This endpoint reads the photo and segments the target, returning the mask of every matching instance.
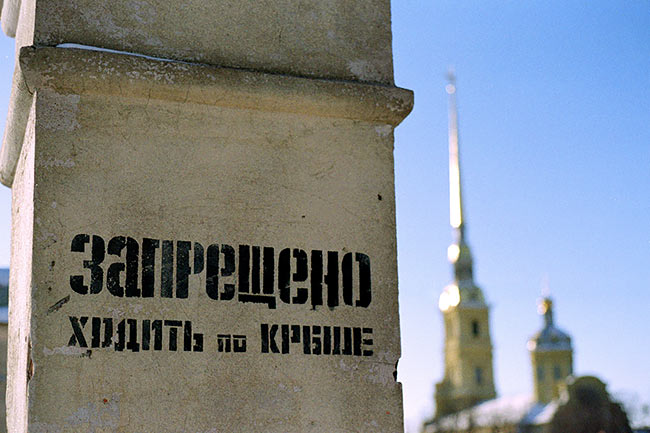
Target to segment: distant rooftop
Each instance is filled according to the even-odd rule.
[[[504,423],[518,425],[543,425],[549,423],[553,417],[558,407],[557,400],[546,405],[535,402],[533,395],[518,395],[520,396],[502,397],[486,401],[468,409],[463,410],[457,413],[443,417],[435,422],[431,422],[425,427],[424,432],[429,433],[440,431],[450,431],[455,429],[468,430],[471,426],[482,427],[499,425]]]

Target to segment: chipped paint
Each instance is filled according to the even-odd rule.
[[[390,364],[379,363],[375,363],[369,368],[370,372],[364,378],[370,382],[385,385],[391,385],[395,382],[393,374],[394,366]]]
[[[78,347],[74,346],[64,346],[58,347],[51,349],[47,347],[43,347],[43,354],[46,356],[58,355],[75,356],[86,356],[89,351],[88,349]]]
[[[365,60],[358,59],[348,62],[348,68],[349,72],[359,79],[363,81],[372,81],[374,77],[376,77],[378,73],[374,65],[369,62]]]
[[[393,129],[394,128],[390,125],[380,125],[375,127],[376,132],[380,137],[384,137],[388,136],[392,133]]]
[[[41,242],[43,247],[48,247],[58,242],[58,238],[56,233],[48,231],[44,226],[41,219],[39,217],[35,217],[35,223],[34,234],[36,239]]]
[[[54,131],[62,131],[71,132],[81,127],[77,117],[79,110],[78,106],[80,99],[80,95],[60,95],[47,90],[48,96],[53,96],[47,105],[46,110],[53,115],[44,115],[39,117],[39,124],[46,129]]]
[[[300,392],[302,391],[302,387],[298,386],[289,386],[281,383],[281,384],[278,385],[278,388],[284,391],[294,392],[295,393]]]
[[[39,167],[43,167],[47,168],[54,167],[59,167],[70,168],[76,166],[73,160],[69,158],[64,159],[60,159],[52,157],[49,158],[37,160],[35,164]],[[52,208],[56,207],[55,203]]]
[[[99,402],[92,402],[84,406],[77,409],[69,416],[65,420],[68,425],[79,427],[84,426],[88,433],[93,433],[103,431],[107,428],[117,429],[119,425],[120,415],[120,393],[113,393],[110,398],[105,398]]]
[[[130,310],[133,314],[137,314],[143,311],[143,305],[141,304],[135,304],[133,305],[129,305],[129,308]]]

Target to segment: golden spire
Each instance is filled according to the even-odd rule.
[[[464,226],[462,206],[461,176],[459,154],[458,119],[458,113],[456,101],[456,88],[454,71],[451,68],[448,73],[448,83],[446,86],[446,90],[449,95],[449,175],[450,197],[450,223],[455,232],[457,245],[464,245]]]
[[[456,282],[463,282],[473,286],[473,270],[471,253],[465,239],[465,223],[463,217],[460,161],[459,150],[458,115],[456,100],[456,89],[454,72],[450,70],[448,74],[448,83],[445,88],[449,96],[449,175],[450,197],[450,223],[454,231],[454,242],[448,247],[448,257],[454,268],[454,274]]]

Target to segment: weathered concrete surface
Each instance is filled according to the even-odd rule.
[[[7,430],[13,432],[22,432],[27,431],[28,402],[26,396],[27,392],[28,376],[32,369],[30,358],[31,309],[32,301],[31,295],[34,224],[34,143],[35,139],[34,120],[35,113],[33,104],[27,115],[28,119],[12,189],[12,216],[11,261],[9,304],[9,327],[7,363],[7,390],[6,394],[7,412]]]
[[[0,8],[1,22],[2,28],[7,35],[11,37],[15,37],[16,32],[16,28],[20,9],[20,0],[0,0]]]
[[[204,105],[217,105],[225,107],[292,113],[384,123],[395,126],[407,115],[412,106],[412,92],[388,86],[282,76],[228,68],[222,68],[176,62],[165,62],[120,54],[88,50],[23,47],[20,51],[20,67],[14,75],[11,103],[3,147],[0,151],[0,181],[7,186],[11,185],[23,137],[32,95],[35,88],[46,85],[60,92],[127,95],[150,99],[162,99],[178,102],[192,102]],[[25,82],[26,78],[31,83],[29,88]]]
[[[24,79],[23,73],[18,68],[14,73],[12,83],[11,98],[9,104],[6,125],[3,135],[3,139],[2,148],[0,148],[0,183],[7,186],[11,186],[20,155],[27,123],[29,111],[32,103],[32,95],[27,88]]]
[[[5,417],[6,411],[6,399],[5,395],[7,374],[6,365],[7,367],[7,348],[8,330],[7,323],[0,322],[0,410],[2,411],[0,417],[0,433],[6,433],[6,426]]]
[[[394,375],[400,354],[399,335],[393,170],[393,127],[411,110],[411,92],[393,88],[275,76],[77,50],[47,48],[22,51],[20,69],[33,102],[13,183],[14,205],[10,333],[9,432],[398,432],[402,430],[401,388]],[[256,274],[274,305],[244,301],[254,288]],[[257,272],[254,247],[251,260],[243,259],[247,246],[259,246],[263,256],[272,248],[269,263],[260,258]],[[159,241],[151,262],[146,260],[146,238]],[[234,351],[237,336],[246,336],[246,351]],[[233,246],[234,268],[230,270],[224,246]],[[157,320],[162,327],[162,344],[156,348]],[[174,326],[178,333],[175,351],[169,344]],[[234,284],[229,301],[227,284]],[[317,264],[322,251],[322,274]],[[152,297],[142,297],[149,286]]]
[[[305,0],[298,2],[291,0],[226,0],[215,2],[200,0],[173,1],[165,0],[139,0],[98,2],[94,0],[8,0],[9,6],[3,12],[3,26],[6,31],[16,30],[17,5],[21,5],[21,19],[30,24],[18,26],[18,46],[38,45],[52,46],[64,43],[75,43],[202,63],[304,76],[341,79],[391,84],[393,80],[390,9],[390,0],[359,1],[341,0]]]
[[[393,87],[389,1],[220,1],[127,0],[111,2],[83,0],[4,0],[2,7],[2,29],[15,37],[19,51],[8,124],[0,157],[0,180],[13,188],[11,303],[9,339],[8,419],[10,432],[397,432],[402,430],[401,387],[395,380],[396,364],[400,357],[393,173],[393,129],[412,109],[412,92]],[[76,44],[130,52],[134,55],[64,48],[59,44]],[[147,59],[135,54],[168,59]]]

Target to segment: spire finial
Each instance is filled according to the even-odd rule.
[[[542,276],[541,287],[541,297],[539,303],[538,310],[540,314],[544,316],[545,325],[546,327],[553,326],[553,303],[550,294],[549,278],[547,272]]]
[[[540,299],[538,306],[538,311],[540,315],[543,315],[545,324],[545,328],[553,327],[553,303],[551,297],[544,297]]]

